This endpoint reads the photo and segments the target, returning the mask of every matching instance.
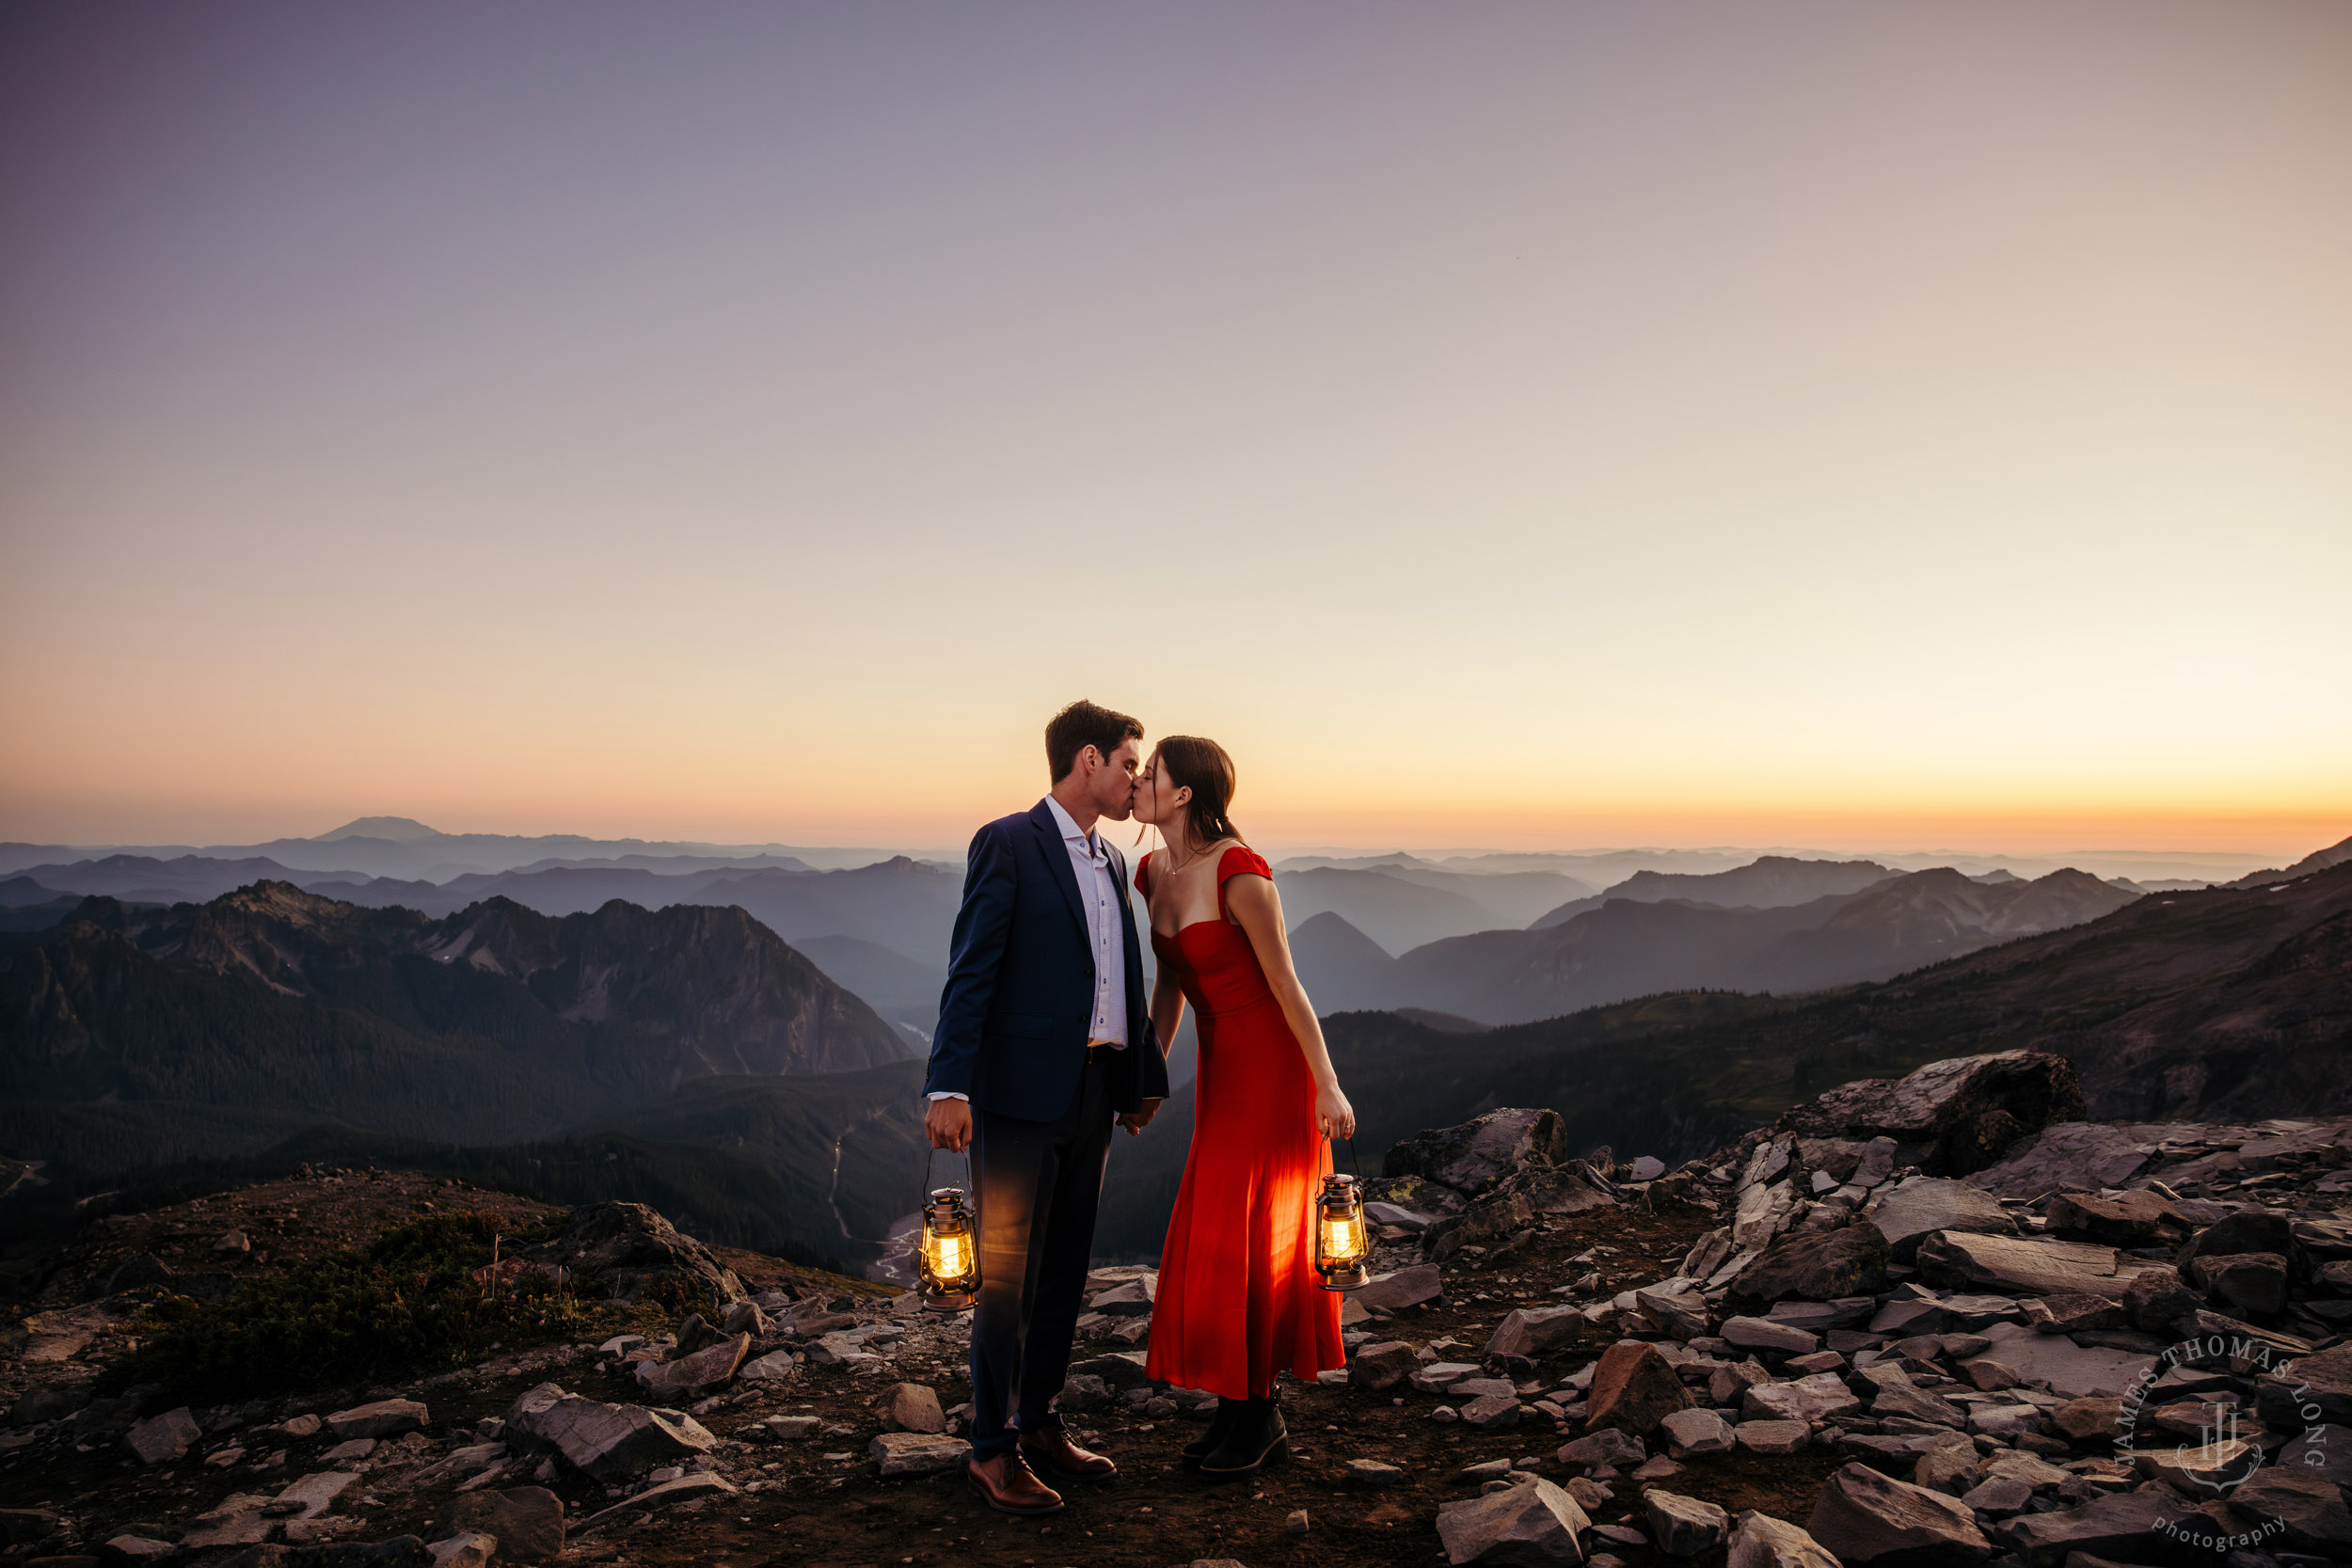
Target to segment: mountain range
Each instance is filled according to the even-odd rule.
[[[1860,1077],[1894,1077],[1940,1058],[2026,1047],[2072,1059],[2094,1120],[2233,1119],[2352,1115],[2352,856],[2328,867],[2254,889],[2216,889],[2148,895],[2087,923],[2006,942],[1891,979],[1793,997],[1678,990],[1471,1035],[1391,1012],[1341,1013],[1322,1021],[1334,1061],[1359,1115],[1359,1164],[1373,1171],[1386,1147],[1423,1123],[1463,1120],[1502,1105],[1549,1106],[1562,1115],[1572,1148],[1613,1144],[1620,1158],[1653,1153],[1672,1164],[1706,1152],[1826,1088]],[[1097,1247],[1107,1257],[1144,1258],[1155,1251],[1181,1170],[1193,1114],[1189,1086],[1171,1100],[1144,1139],[1115,1141]]]
[[[1839,863],[1792,863],[1769,871],[1769,886],[1741,871],[1671,880],[1676,896],[1646,899],[1611,895],[1559,923],[1518,930],[1489,930],[1427,943],[1391,959],[1332,912],[1304,924],[1293,941],[1301,979],[1320,1008],[1336,1011],[1419,1007],[1489,1023],[1519,1022],[1655,992],[1702,989],[1782,993],[1887,977],[2006,940],[2097,919],[2141,896],[2072,870],[2031,880],[1979,881],[1948,868],[1872,877],[1861,888],[1757,908],[1700,901],[1692,893],[1733,898],[1761,891],[1788,897],[1811,879],[1834,887],[1869,875]]]
[[[154,911],[90,898],[72,921],[44,932],[0,938],[0,1134],[8,1146],[92,1169],[176,1156],[243,1153],[310,1122],[446,1142],[501,1142],[555,1133],[639,1108],[693,1080],[724,1075],[814,1076],[913,1062],[903,1036],[763,926],[737,909],[679,906],[653,912],[617,902],[590,914],[551,917],[497,898],[437,920],[409,910],[368,910],[267,881],[207,903]]]

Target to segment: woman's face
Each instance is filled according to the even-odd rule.
[[[1137,778],[1134,813],[1138,821],[1160,829],[1165,836],[1175,833],[1181,825],[1185,808],[1191,798],[1190,788],[1177,785],[1164,773],[1160,757],[1155,752]]]

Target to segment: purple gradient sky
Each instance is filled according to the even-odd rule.
[[[17,5],[0,28],[0,839],[200,840],[310,831],[380,810],[458,829],[939,844],[1034,791],[1041,716],[1077,691],[1227,742],[1244,761],[1244,818],[1292,841],[1550,846],[1625,841],[2309,848],[2352,814],[2352,6],[2109,4],[979,7]]]

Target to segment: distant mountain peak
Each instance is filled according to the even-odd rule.
[[[358,818],[336,830],[317,836],[316,842],[332,842],[357,838],[406,842],[446,836],[415,819],[400,816],[375,816]]]

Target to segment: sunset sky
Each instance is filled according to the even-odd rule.
[[[0,36],[0,839],[106,843],[249,841],[395,812],[446,830],[942,846],[1038,793],[1045,716],[1080,693],[1234,751],[1243,826],[1273,842],[1535,848],[1625,844],[2207,848],[2295,856],[2352,832],[2352,4],[2213,4],[650,6],[13,5]]]

